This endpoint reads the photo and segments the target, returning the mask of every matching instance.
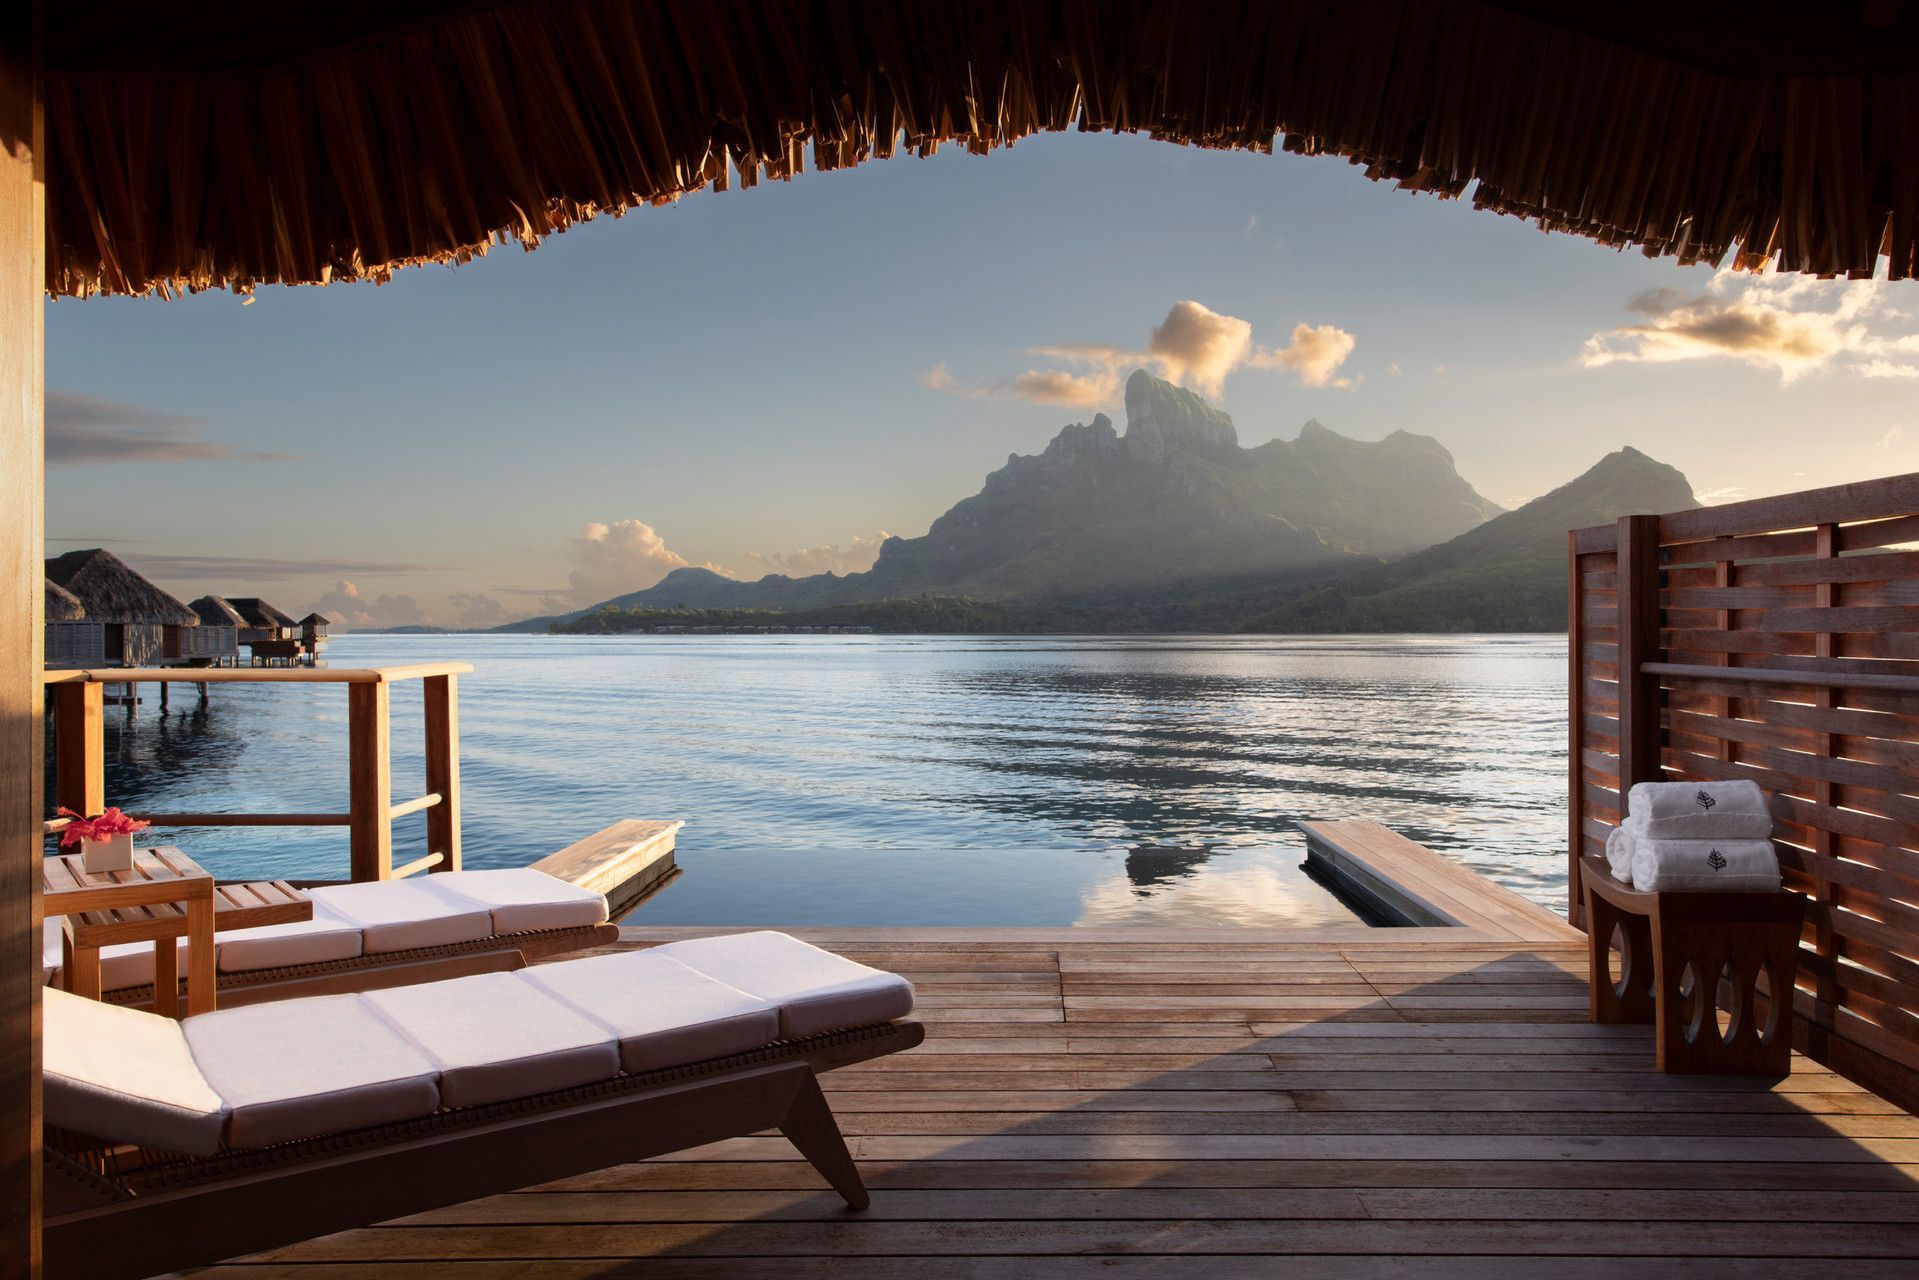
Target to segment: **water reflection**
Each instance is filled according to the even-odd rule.
[[[462,658],[477,668],[462,680],[466,845],[473,866],[523,864],[621,816],[683,816],[685,877],[646,911],[660,921],[894,923],[992,923],[1227,918],[1260,924],[1342,911],[1297,871],[1296,819],[1375,817],[1550,904],[1563,895],[1564,640],[1558,637],[1266,638],[749,638],[345,637],[333,650],[338,665]],[[313,810],[345,807],[344,695],[337,686],[223,687],[202,712],[188,694],[163,721],[151,697],[130,725],[109,713],[109,798],[136,808]],[[347,860],[341,830],[227,831],[183,833],[199,857],[225,872],[338,875]],[[406,798],[420,769],[417,686],[395,690],[395,797]],[[821,888],[810,919],[790,914]]]

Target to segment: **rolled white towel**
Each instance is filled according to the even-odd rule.
[[[1616,827],[1608,834],[1605,852],[1613,877],[1625,883],[1631,883],[1634,842],[1633,833],[1623,824]]]
[[[1641,839],[1668,840],[1767,840],[1772,833],[1772,819],[1764,792],[1750,780],[1731,781],[1635,784],[1628,792],[1626,822]]]
[[[1781,875],[1776,853],[1770,841],[1652,840],[1630,837],[1633,852],[1631,883],[1636,890],[1648,892],[1694,891],[1763,892],[1781,888]]]

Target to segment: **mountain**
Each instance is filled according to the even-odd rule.
[[[1565,627],[1567,604],[1567,532],[1572,529],[1611,522],[1625,514],[1675,511],[1699,505],[1684,474],[1629,446],[1611,454],[1570,483],[1441,544],[1393,562],[1353,572],[1243,623],[1241,629],[1278,632],[1551,631]]]
[[[654,587],[610,600],[569,618],[604,609],[800,609],[932,595],[1002,602],[1073,601],[1176,591],[1195,580],[1240,580],[1300,575],[1323,579],[1327,572],[1416,551],[1474,528],[1501,511],[1457,474],[1450,454],[1435,439],[1398,431],[1376,442],[1355,441],[1309,421],[1295,439],[1242,448],[1232,418],[1193,393],[1138,370],[1125,385],[1126,431],[1122,436],[1105,414],[1064,427],[1037,456],[1012,455],[980,488],[935,520],[923,538],[889,538],[866,573],[736,581],[704,569],[677,569]],[[538,618],[516,628],[538,627],[552,620]]]

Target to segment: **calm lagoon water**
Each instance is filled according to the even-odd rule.
[[[1304,848],[1291,824],[1310,817],[1372,817],[1555,908],[1563,903],[1565,639],[1557,636],[1239,637],[342,637],[328,655],[337,667],[457,658],[476,668],[460,680],[466,864],[520,866],[620,817],[682,818],[680,879],[632,918],[660,923],[982,925],[1352,923],[1351,913],[1299,870]],[[152,687],[132,717],[108,710],[108,799],[131,810],[320,810],[345,808],[345,690],[339,686],[216,687],[205,711],[186,688],[163,719]],[[180,830],[167,835],[223,876],[344,876],[344,829]],[[395,688],[394,796],[405,800],[423,791],[418,684]],[[396,824],[396,862],[423,851],[423,815]]]

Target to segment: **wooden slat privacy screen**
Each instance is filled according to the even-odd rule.
[[[1584,927],[1578,861],[1580,851],[1600,852],[1633,781],[1752,778],[1772,796],[1776,839],[1789,884],[1812,897],[1801,948],[1794,1034],[1804,1050],[1912,1107],[1919,1102],[1919,639],[1919,497],[1919,473],[1666,516],[1625,516],[1617,524],[1573,531],[1570,541],[1571,918]]]

